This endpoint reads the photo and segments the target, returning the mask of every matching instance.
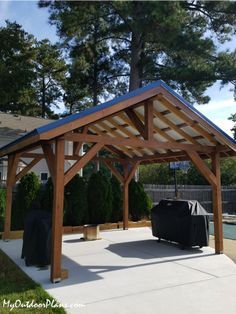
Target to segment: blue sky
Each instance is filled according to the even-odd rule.
[[[49,15],[47,9],[39,9],[37,6],[37,1],[0,1],[0,26],[5,26],[5,20],[15,21],[23,26],[23,27],[27,32],[31,33],[39,39],[47,38],[53,42],[57,42],[56,28],[48,24],[48,19]],[[234,124],[228,118],[231,114],[236,113],[236,103],[233,98],[233,93],[228,90],[233,86],[228,86],[220,89],[220,84],[217,83],[207,90],[205,94],[211,96],[211,101],[206,105],[197,106],[197,109],[204,114],[221,128],[230,135],[232,136],[232,132],[230,130]],[[227,48],[231,50],[236,49],[236,35],[231,42],[225,44],[220,48]]]

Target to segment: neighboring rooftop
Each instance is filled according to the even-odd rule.
[[[0,136],[12,137],[16,138],[21,136],[28,132],[32,131],[34,129],[39,127],[50,123],[54,121],[55,120],[39,118],[15,114],[11,114],[0,112]]]

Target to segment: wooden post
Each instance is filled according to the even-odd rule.
[[[129,182],[126,181],[123,185],[123,229],[126,230],[128,229],[128,223],[129,207]]]
[[[216,177],[216,184],[212,186],[212,200],[214,219],[214,225],[215,247],[215,254],[219,254],[223,253],[223,240],[222,219],[222,206],[221,189],[221,185],[220,164],[220,159],[219,152],[215,152],[217,153],[212,154],[212,170]]]
[[[151,101],[147,102],[146,102],[144,106],[144,110],[145,114],[144,113],[145,123],[145,139],[148,140],[154,139],[153,138],[153,117],[154,119],[153,112],[153,102],[149,102]]]
[[[61,260],[62,240],[63,215],[64,197],[64,150],[65,144],[63,139],[57,139],[55,146],[55,166],[54,171],[55,169],[54,186],[53,213],[52,218],[52,240],[51,263],[51,280],[53,283],[60,282],[62,278]]]
[[[214,152],[211,157],[212,163],[212,170],[206,165],[197,152],[190,152],[186,151],[194,165],[196,166],[199,171],[206,179],[212,187],[212,200],[214,219],[214,224],[215,246],[215,254],[219,254],[223,253],[223,240],[222,219],[222,210],[221,189],[220,166],[220,157],[219,152]]]
[[[130,164],[124,164],[124,175],[123,194],[123,229],[126,230],[128,229],[128,225],[129,209],[129,184],[135,173],[140,163],[139,161],[134,164],[133,164],[131,169],[129,171],[128,165]]]
[[[6,199],[5,219],[4,224],[3,240],[6,241],[10,239],[11,221],[12,198],[12,193],[15,182],[16,173],[18,165],[19,158],[18,154],[14,154],[16,155],[9,155],[8,158],[7,180]]]

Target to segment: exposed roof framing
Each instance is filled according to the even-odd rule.
[[[83,143],[102,143],[103,147],[117,158],[139,160],[144,163],[150,161],[162,162],[171,160],[178,160],[189,159],[189,155],[185,151],[196,151],[206,158],[214,150],[220,151],[221,156],[235,155],[236,145],[233,139],[232,139],[171,89],[163,81],[158,81],[150,85],[98,106],[67,117],[36,129],[17,140],[4,147],[0,150],[0,157],[15,152],[23,152],[26,150],[32,150],[48,140],[53,143],[56,138],[61,137],[69,141],[74,141],[74,149],[72,159],[74,155],[78,155]],[[44,145],[44,153],[48,152],[48,147]]]

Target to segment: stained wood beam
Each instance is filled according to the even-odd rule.
[[[134,176],[136,171],[140,164],[139,160],[138,162],[137,160],[132,166],[131,170],[125,172],[125,179],[124,177],[125,182],[129,184],[130,182]]]
[[[103,144],[99,143],[97,143],[91,148],[89,150],[86,154],[82,156],[80,160],[78,161],[66,171],[64,178],[64,185],[66,185],[75,175],[78,171],[82,168],[92,159],[103,146]],[[79,134],[77,134],[83,136],[85,135]]]
[[[144,124],[142,122],[139,118],[135,111],[129,108],[125,110],[125,112],[129,118],[132,122],[132,123],[143,138],[145,138],[146,135],[145,132]]]
[[[121,184],[125,183],[124,182],[124,179],[120,172],[118,171],[112,163],[113,162],[105,160],[103,161],[106,166],[110,169],[114,176],[118,179]]]
[[[106,133],[109,133],[115,136],[119,136],[120,138],[121,134],[116,130],[112,130],[106,123],[102,122],[101,122],[98,124],[108,132]],[[135,155],[140,156],[144,155],[143,154],[143,153],[136,149],[133,149],[133,153],[135,153]],[[128,153],[130,153],[128,148],[125,148],[126,153],[128,150]]]
[[[42,149],[44,153],[45,159],[50,173],[53,184],[54,183],[55,173],[55,155],[52,148],[51,144],[46,143],[42,143]],[[64,157],[64,153],[63,151],[63,155]]]
[[[51,262],[51,281],[54,283],[61,281],[62,277],[61,259],[62,253],[62,236],[63,218],[64,196],[64,157],[65,143],[63,139],[57,139],[55,145],[55,172],[53,194],[53,201],[52,224],[52,239]]]
[[[154,130],[153,125],[153,121],[154,117],[153,112],[153,102],[149,101],[147,101],[146,103],[145,101],[144,108],[145,127],[144,134],[145,132],[145,137],[143,137],[147,140],[149,140],[153,139],[153,134]]]
[[[166,124],[177,133],[183,137],[186,141],[188,141],[193,144],[199,144],[195,139],[185,132],[178,126],[176,125],[165,116],[164,116],[161,114],[156,110],[154,110],[154,115]]]
[[[160,94],[155,98],[161,102],[173,113],[183,121],[189,126],[193,128],[200,134],[205,138],[207,138],[207,140],[215,145],[218,143],[213,139],[211,135],[200,126],[197,121],[191,118],[190,118],[184,113],[180,110],[173,104],[161,94]]]
[[[186,151],[186,152],[193,163],[206,180],[208,181],[210,185],[215,186],[217,185],[217,180],[215,175],[209,168],[201,158],[197,152],[191,151]]]
[[[175,142],[175,139],[173,138],[165,132],[160,128],[155,125],[153,125],[154,134],[158,134],[160,135],[168,141],[171,142]],[[140,120],[144,122],[144,118],[141,114],[137,113],[138,116]]]
[[[187,161],[188,159],[189,161],[189,157],[184,150],[180,152],[170,152],[162,154],[160,153],[156,153],[150,156],[148,155],[146,155],[142,157],[138,157],[133,159],[135,161],[141,161],[139,162],[146,161],[153,161],[161,159],[166,160],[164,159],[174,158],[185,157]]]
[[[121,137],[116,137],[116,138],[108,136],[102,135],[104,136],[93,135],[73,134],[71,135],[65,136],[65,139],[73,141],[79,141],[83,140],[85,142],[91,142],[89,143],[96,142],[105,145],[125,146],[132,147],[146,148],[157,149],[176,149],[188,151],[193,151],[206,152],[211,153],[216,149],[212,146],[202,145],[184,144],[176,142],[162,142],[155,140],[151,140],[147,141],[134,138],[135,139],[128,139]]]
[[[35,158],[25,167],[17,174],[15,178],[15,182],[19,181],[28,171],[29,173],[29,170],[33,168],[43,157],[37,157]]]
[[[120,149],[117,149],[117,148],[110,145],[105,145],[104,148],[105,149],[118,156],[122,159],[126,159],[127,157],[127,155],[123,153]]]
[[[226,137],[209,123],[209,122],[203,119],[193,110],[187,106],[183,104],[180,100],[169,93],[162,87],[160,87],[161,94],[160,92],[160,94],[164,96],[164,98],[172,104],[174,104],[180,108],[182,112],[185,112],[192,120],[196,120],[199,124],[198,126],[200,126],[200,125],[208,130],[207,134],[211,133],[212,138],[214,135],[221,141],[233,150],[235,151],[235,145],[231,140]],[[217,141],[211,138],[212,141],[215,141],[215,143],[219,143]]]
[[[108,118],[107,121],[119,130],[124,134],[130,138],[135,137],[134,133],[133,135],[131,131],[127,130],[125,126],[123,125],[119,125],[114,119],[110,118]],[[127,123],[126,126],[128,126]]]
[[[91,130],[101,136],[103,136],[103,135],[108,133],[107,131],[103,131],[97,127],[95,126],[93,126],[89,128],[91,129]],[[120,154],[122,154],[122,153],[129,157],[133,157],[133,154],[132,153],[127,150],[129,149],[124,149],[123,152],[121,150]],[[106,145],[106,147],[110,150],[112,149],[109,149],[113,146],[112,145]],[[117,147],[114,147],[116,151],[117,153]],[[118,149],[119,151],[119,148]]]
[[[127,230],[128,228],[129,212],[129,183],[124,183],[123,186],[123,230]]]
[[[138,162],[134,163],[136,164],[131,165],[130,163],[126,163],[124,166],[124,175],[123,194],[123,229],[126,230],[128,229],[129,208],[129,184],[134,175],[136,170],[140,163]],[[129,166],[131,166],[131,169],[129,169]]]
[[[215,152],[217,153],[212,154],[211,158],[212,164],[212,171],[214,174],[216,178],[216,185],[212,185],[212,201],[214,217],[214,226],[215,246],[215,250],[216,254],[220,254],[223,253],[223,238],[222,217],[222,203],[221,188],[221,184],[220,163],[220,157],[219,152]]]
[[[120,125],[115,121],[113,120],[115,119],[107,119],[107,120],[124,134],[128,136],[130,139],[135,138],[137,138],[137,136],[132,133],[132,132],[128,130],[124,127]],[[143,152],[140,152],[140,150],[134,150],[134,152],[137,152],[139,156],[140,154],[143,155]],[[152,152],[155,150],[148,149]],[[152,138],[151,136],[150,139]],[[119,135],[120,137],[120,134]]]
[[[118,117],[127,124],[129,125],[137,131],[135,132],[138,132],[139,133],[134,123],[132,122],[134,121],[131,121],[125,112],[121,112],[117,114],[117,118]],[[141,137],[141,136],[140,134],[136,135]]]
[[[73,143],[73,153],[74,155],[78,155],[83,145],[83,142],[79,142],[81,143]],[[80,133],[85,134],[88,132],[88,125],[87,125],[82,128],[82,132]]]

